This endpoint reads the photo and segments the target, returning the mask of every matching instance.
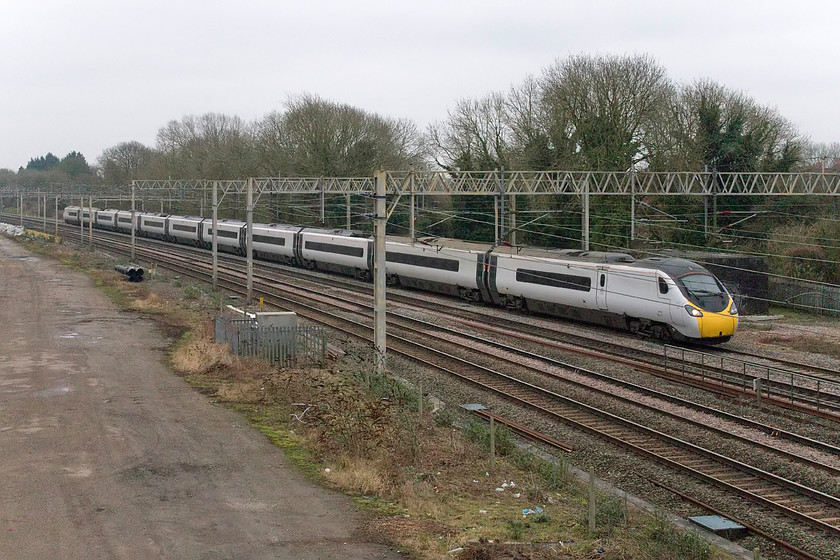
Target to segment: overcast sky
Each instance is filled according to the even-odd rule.
[[[364,1],[302,0],[0,0],[0,168],[14,169],[49,151],[61,158],[76,149],[93,165],[104,149],[132,139],[153,147],[157,129],[186,115],[217,112],[252,120],[282,108],[287,96],[306,92],[387,116],[412,119],[421,127],[444,118],[457,100],[506,90],[570,54],[648,54],[665,66],[676,83],[706,78],[748,94],[759,103],[775,107],[815,142],[840,142],[840,69],[838,32],[840,3],[828,0],[702,1],[507,0],[368,0]]]

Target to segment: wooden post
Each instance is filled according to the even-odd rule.
[[[491,416],[490,421],[490,472],[493,472],[495,467],[495,425],[494,420]]]
[[[421,379],[418,384],[419,401],[418,404],[418,417],[422,422],[423,408],[423,385]]]
[[[590,466],[589,473],[589,485],[588,516],[589,534],[592,535],[595,533],[595,484],[594,469]]]

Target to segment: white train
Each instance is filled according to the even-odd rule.
[[[627,254],[572,250],[556,250],[492,245],[438,238],[409,239],[389,236],[386,243],[386,272],[388,284],[453,295],[478,302],[605,325],[660,339],[714,344],[729,341],[738,326],[738,313],[733,299],[716,277],[699,264],[685,259],[655,257],[637,260]],[[373,239],[350,231],[322,229],[278,224],[252,224],[252,246],[254,257],[371,280],[373,268]],[[213,235],[211,218],[150,213],[136,213],[136,234],[210,249]],[[216,243],[220,250],[244,255],[247,241],[246,223],[238,220],[217,220]],[[92,209],[94,227],[116,231],[131,232],[131,211]],[[89,210],[71,206],[64,209],[64,221],[77,225],[90,222]]]

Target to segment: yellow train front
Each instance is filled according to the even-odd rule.
[[[738,325],[738,309],[732,297],[716,277],[703,267],[696,263],[681,259],[669,258],[662,261],[658,267],[660,271],[666,274],[678,291],[675,295],[682,300],[681,310],[675,301],[671,301],[671,323],[675,330],[674,338],[709,344],[728,342],[734,334]],[[663,289],[660,284],[659,291]]]

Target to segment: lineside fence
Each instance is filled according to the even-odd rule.
[[[320,326],[300,326],[290,327],[256,326],[251,319],[233,319],[217,316],[214,321],[215,341],[220,344],[227,344],[235,355],[258,357],[285,367],[316,365],[323,365],[326,360],[327,343],[324,328]]]
[[[840,286],[829,285],[805,281],[770,277],[769,282],[770,299],[778,302],[782,302],[785,306],[797,309],[801,309],[806,312],[830,315],[840,315]]]
[[[835,410],[840,399],[840,382],[816,376],[761,364],[727,356],[714,354],[664,344],[663,366],[666,372],[713,383],[758,398],[774,398],[779,400],[807,404],[818,410]]]

